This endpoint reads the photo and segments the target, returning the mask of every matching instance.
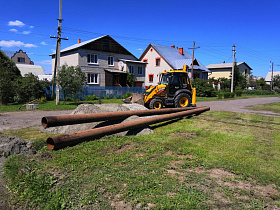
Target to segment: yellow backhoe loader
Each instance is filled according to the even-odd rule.
[[[132,93],[131,97],[124,100],[125,103],[136,103],[144,105],[148,108],[153,109],[159,109],[165,107],[181,107],[196,106],[196,89],[192,87],[190,80],[188,76],[188,71],[187,73],[188,66],[184,65],[183,70],[175,70],[165,71],[161,73],[160,77],[160,81],[158,85],[154,86],[149,86],[143,94],[138,94]]]

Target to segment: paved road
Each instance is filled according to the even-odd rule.
[[[7,129],[16,129],[34,126],[40,126],[42,117],[47,116],[61,115],[70,114],[72,110],[66,111],[32,111],[14,112],[0,113],[0,132]],[[224,100],[219,101],[203,102],[198,102],[196,106],[210,106],[211,110],[216,111],[229,111],[234,112],[251,113],[255,113],[267,115],[280,116],[280,114],[270,112],[256,111],[245,109],[244,107],[252,105],[280,102],[280,97],[266,97],[264,98],[253,98],[249,99],[229,100],[224,101]]]
[[[250,113],[254,113],[268,115],[280,116],[280,114],[266,111],[258,111],[250,110],[246,108],[245,107],[253,105],[264,104],[280,102],[280,97],[264,97],[262,98],[255,98],[245,99],[229,100],[223,101],[225,100],[217,101],[203,102],[199,102],[198,101],[197,106],[209,106],[212,111],[229,111],[233,112]]]

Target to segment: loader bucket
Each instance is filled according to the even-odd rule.
[[[123,100],[124,103],[136,103],[142,105],[144,105],[144,95],[142,94],[135,93],[131,93],[131,96]]]

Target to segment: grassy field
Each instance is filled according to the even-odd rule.
[[[137,207],[149,207],[153,209],[209,209],[214,208],[231,209],[258,209],[280,207],[280,118],[248,114],[240,114],[228,112],[214,112],[210,111],[188,119],[175,120],[151,126],[155,133],[143,136],[108,137],[70,147],[57,151],[48,150],[44,144],[47,134],[40,135],[37,130],[16,130],[3,133],[7,135],[17,135],[28,140],[36,139],[37,145],[44,145],[36,154],[28,157],[16,156],[9,158],[5,165],[5,176],[8,182],[8,187],[11,197],[10,204],[19,207],[41,209],[105,209]]]
[[[280,113],[280,103],[273,103],[271,104],[257,105],[253,106],[249,106],[248,108],[253,110],[262,111],[271,111],[276,113]]]

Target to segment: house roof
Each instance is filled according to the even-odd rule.
[[[222,63],[218,64],[212,64],[205,66],[209,69],[221,69],[228,68],[232,68],[232,65],[234,64],[230,63]],[[244,62],[239,62],[235,64],[238,66],[242,64],[243,64],[247,65],[247,66],[251,71],[252,69],[249,65],[248,67],[248,64]]]
[[[272,72],[268,72],[267,77],[266,75],[265,81],[267,81],[271,82],[271,78]],[[280,71],[273,71],[273,76],[280,75]]]
[[[153,47],[164,60],[174,69],[183,69],[183,65],[187,65],[191,66],[192,62],[192,56],[189,52],[185,50],[183,55],[179,53],[178,49],[166,46],[155,44],[150,44],[146,49],[140,58],[140,61],[150,48],[151,47]],[[195,58],[194,65],[194,69],[201,70],[205,71],[210,72],[203,64],[196,59]]]
[[[103,38],[107,37],[111,39],[124,49],[124,50],[128,52],[127,53],[131,55],[137,59],[136,57],[121,45],[110,36],[108,35],[106,35],[99,37],[86,41],[76,44],[75,44],[64,49],[59,52],[63,53],[73,50],[80,48],[88,44],[90,44],[94,42]],[[54,56],[56,54],[54,53],[52,54],[50,54],[50,56]]]
[[[16,64],[16,65],[20,71],[22,76],[24,76],[26,74],[31,73],[36,76],[40,75],[44,75],[44,71],[42,67],[40,65],[36,65],[22,64]]]
[[[132,60],[122,59],[118,59],[118,60],[126,62],[138,63],[143,64],[148,64],[145,62]]]

